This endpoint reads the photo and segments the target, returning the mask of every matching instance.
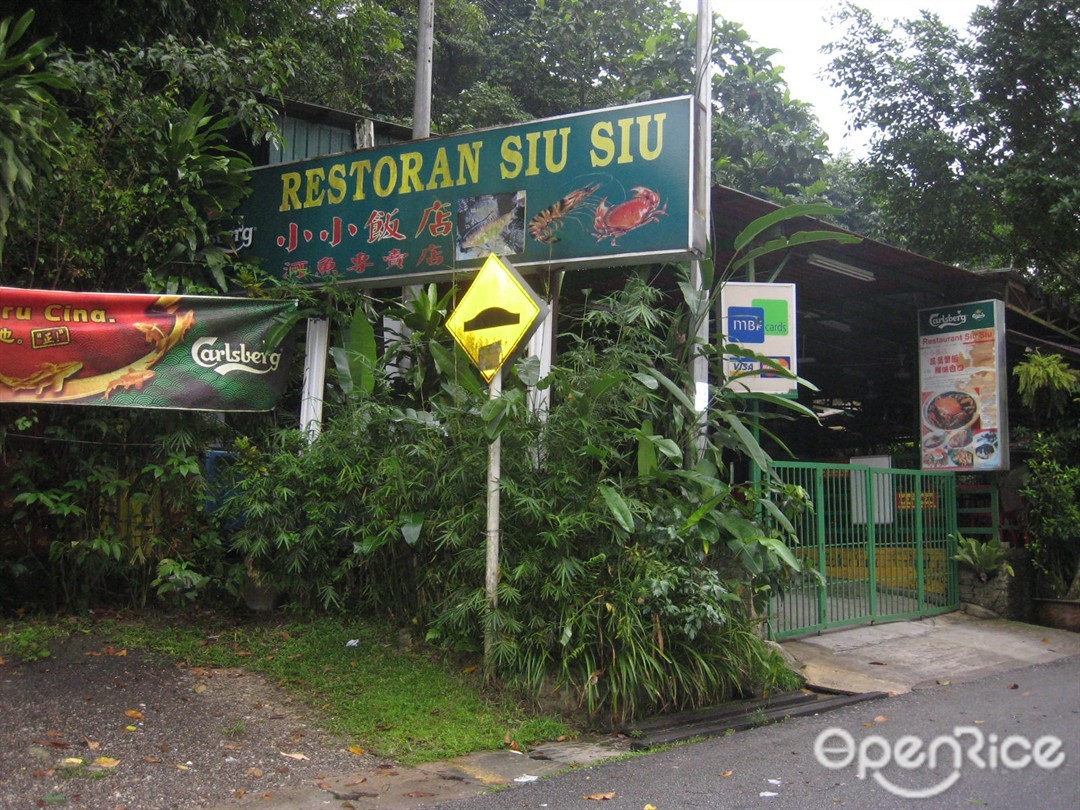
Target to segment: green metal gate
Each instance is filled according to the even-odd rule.
[[[814,507],[795,522],[800,543],[794,550],[805,568],[770,605],[769,627],[773,638],[783,638],[842,626],[921,617],[959,608],[955,540],[957,525],[955,477],[951,474],[854,465],[775,462],[772,469],[786,482],[799,485],[808,492]]]

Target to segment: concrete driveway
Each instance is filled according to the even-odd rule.
[[[782,642],[781,646],[796,659],[810,687],[820,690],[854,694],[878,691],[894,694],[902,694],[921,687],[972,680],[1004,671],[1050,662],[1080,654],[1080,634],[1006,620],[977,618],[966,613],[959,612],[918,620],[840,629]]]

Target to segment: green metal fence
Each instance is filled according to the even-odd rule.
[[[814,508],[795,521],[800,544],[794,549],[805,569],[770,606],[769,629],[773,638],[784,638],[842,626],[919,617],[955,610],[959,606],[954,537],[957,531],[955,478],[952,474],[854,465],[777,462],[772,467],[785,482],[801,486],[809,493]]]

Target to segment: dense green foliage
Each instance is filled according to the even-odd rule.
[[[881,209],[882,237],[943,260],[978,266],[1011,266],[1035,273],[1046,289],[1076,297],[1080,291],[1080,185],[1075,168],[1080,156],[1080,123],[1077,90],[1080,85],[1080,11],[1068,0],[1000,0],[979,8],[972,21],[972,40],[948,28],[932,13],[886,25],[849,2],[836,17],[846,34],[831,46],[833,81],[845,90],[854,128],[877,128],[865,169],[873,200]]]
[[[17,21],[10,19],[0,21],[0,259],[3,255],[10,220],[28,212],[28,199],[39,182],[39,174],[48,175],[61,156],[57,145],[65,129],[66,117],[49,91],[66,86],[59,76],[47,71],[36,71],[47,46],[47,40],[39,40],[21,50],[25,33],[33,18],[33,12],[27,12]]]
[[[1080,599],[1080,370],[1069,365],[1061,355],[1032,352],[1014,368],[1022,404],[1029,412],[1032,421],[1019,432],[1024,445],[1027,471],[1021,493],[1027,500],[1027,526],[1030,536],[1028,547],[1031,552],[1041,596]]]
[[[225,257],[217,235],[232,226],[229,216],[245,193],[244,171],[251,161],[228,144],[225,133],[236,129],[257,140],[271,136],[271,111],[252,94],[253,86],[272,93],[289,70],[288,56],[257,43],[233,42],[232,47],[186,46],[169,37],[153,45],[123,48],[112,54],[67,55],[51,62],[52,75],[66,87],[57,96],[68,111],[69,132],[53,150],[57,157],[32,188],[23,189],[23,205],[35,213],[10,232],[2,266],[4,282],[15,286],[119,291],[179,289],[189,291],[226,289]]]
[[[499,400],[486,402],[467,369],[445,347],[434,362],[448,372],[423,409],[392,404],[376,392],[333,419],[310,449],[295,429],[240,447],[231,509],[243,524],[231,540],[258,578],[305,603],[389,612],[398,621],[426,629],[430,641],[475,653],[486,628],[495,632],[494,663],[500,679],[538,694],[553,687],[572,695],[593,714],[613,717],[702,704],[759,685],[769,671],[767,656],[749,623],[753,609],[794,563],[787,510],[801,508],[800,493],[765,479],[758,490],[729,480],[724,461],[759,452],[745,428],[739,429],[734,403],[719,399],[708,450],[697,462],[690,451],[697,425],[692,406],[673,379],[684,382],[678,351],[681,317],[660,306],[659,291],[636,279],[624,291],[593,303],[554,372],[541,385],[550,389],[554,404],[543,420],[524,407],[524,387],[513,383]],[[484,590],[485,476],[488,440],[496,434],[502,438],[502,574],[496,611],[488,611]]]

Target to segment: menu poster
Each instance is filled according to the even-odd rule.
[[[925,470],[941,470],[958,472],[1004,470],[1009,468],[1004,325],[1004,304],[996,299],[945,307],[920,310],[918,314],[921,467]]]

